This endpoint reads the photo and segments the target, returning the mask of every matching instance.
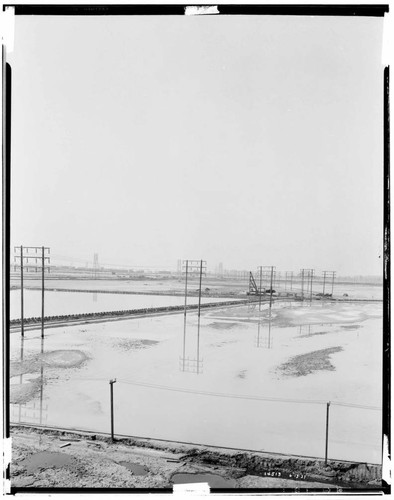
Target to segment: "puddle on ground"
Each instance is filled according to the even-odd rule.
[[[32,486],[34,483],[35,482],[35,478],[31,476],[27,476],[29,477],[16,477],[13,481],[13,483],[17,482],[13,485],[15,486],[20,487],[25,487]]]
[[[148,474],[148,470],[143,466],[139,464],[127,462],[125,461],[120,461],[122,462],[118,462],[118,464],[123,466],[129,470],[135,475],[142,476]]]
[[[236,483],[234,479],[225,478],[219,475],[215,474],[205,474],[183,473],[178,473],[173,475],[171,480],[173,484],[183,484],[204,483],[208,483],[210,488],[231,488],[235,487]]]
[[[67,465],[72,462],[72,457],[64,453],[54,452],[41,452],[32,455],[19,463],[26,468],[27,473],[33,473],[40,469],[52,468],[53,467],[58,468]]]

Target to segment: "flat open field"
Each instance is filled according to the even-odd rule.
[[[274,304],[271,315],[265,306],[261,312],[254,306],[237,306],[202,312],[199,343],[196,312],[188,314],[185,340],[182,314],[47,330],[43,343],[38,332],[27,332],[23,343],[18,333],[11,334],[11,421],[39,423],[60,427],[110,432],[110,403],[109,380],[114,378],[115,433],[264,451],[323,457],[325,447],[326,402],[330,401],[329,458],[381,463],[382,327],[382,307],[380,303],[360,304],[338,304],[318,302],[311,305],[299,303]],[[342,406],[349,404],[369,407]]]
[[[176,279],[136,279],[132,280],[102,279],[61,279],[46,275],[46,284],[47,288],[67,289],[121,291],[139,293],[149,292],[166,293],[184,293],[185,285],[184,277]],[[222,279],[209,276],[203,278],[202,289],[205,294],[239,295],[245,296],[249,286],[249,278],[243,279]],[[383,294],[382,284],[361,284],[348,282],[350,283],[334,283],[333,295],[340,298],[346,293],[350,299],[367,299],[382,300]],[[301,283],[295,279],[292,283],[283,281],[275,282],[274,286],[278,291],[301,292]],[[39,276],[26,275],[24,280],[25,286],[41,288],[41,281]],[[194,278],[189,278],[188,287],[190,293],[197,293],[199,286],[198,280]],[[320,278],[313,281],[313,292],[323,293],[323,283]],[[20,286],[20,279],[15,276],[11,280],[11,285],[16,287]],[[331,283],[327,282],[324,289],[325,293],[332,293]],[[263,282],[263,287],[270,284]],[[209,287],[209,291],[204,290]]]

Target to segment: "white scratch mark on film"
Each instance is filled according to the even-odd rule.
[[[383,437],[383,450],[382,471],[382,478],[387,484],[391,485],[391,462],[389,453],[388,436],[385,434]]]
[[[188,484],[173,484],[173,494],[190,495],[199,495],[204,496],[210,494],[210,488],[208,483],[192,483]]]
[[[2,40],[3,45],[6,47],[7,53],[11,53],[14,48],[14,39],[15,17],[15,7],[6,7],[4,11],[1,15],[1,22]]]
[[[186,6],[185,9],[185,15],[206,15],[219,14],[218,6]]]
[[[383,20],[383,24],[382,57],[382,66],[388,66],[392,63],[392,59],[394,43],[394,18],[391,12],[385,14]]]
[[[11,485],[10,483],[10,479],[7,479],[4,477],[6,469],[10,465],[11,461],[11,439],[13,438],[4,438],[3,441],[3,490],[4,494],[9,494],[10,492]]]

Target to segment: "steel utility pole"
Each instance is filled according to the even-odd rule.
[[[184,316],[184,328],[183,347],[183,371],[185,368],[185,356],[186,336],[186,321],[187,301],[187,288],[188,268],[188,260],[186,260],[186,267],[185,286],[185,297]]]
[[[314,271],[312,268],[310,271],[310,301],[312,301],[312,287],[313,281]]]
[[[189,274],[195,274],[199,273],[199,288],[198,311],[198,320],[197,343],[197,358],[196,362],[197,372],[198,374],[200,369],[199,348],[200,324],[201,306],[202,284],[202,275],[204,271],[206,274],[206,261],[200,260],[201,261],[193,260],[187,260],[182,262],[185,270],[186,277],[185,278],[185,295],[184,318],[184,325],[183,348],[183,357],[181,358],[183,371],[185,371],[186,357],[186,326],[187,322],[186,318],[187,312],[187,308],[188,278]],[[188,365],[191,363],[188,357]]]
[[[198,312],[198,322],[197,343],[197,373],[199,373],[199,348],[200,328],[200,319],[201,299],[202,278],[203,265],[203,261],[201,259],[200,264],[200,270],[199,291]]]
[[[302,300],[304,300],[304,278],[306,278],[307,289],[306,291],[307,295],[308,293],[312,294],[312,287],[313,271],[312,269],[308,269],[303,268],[301,271],[302,282],[301,291]]]
[[[93,266],[93,271],[94,279],[97,279],[98,271],[99,268],[98,255],[97,253],[94,253]]]
[[[18,247],[14,247],[14,252],[20,247],[20,255],[14,255],[14,259],[20,259],[21,281],[21,334],[24,335],[24,259],[26,262],[26,270],[29,271],[29,260],[34,259],[37,265],[39,259],[38,250],[42,251],[41,263],[42,273],[42,302],[41,306],[42,338],[44,335],[44,291],[45,287],[44,283],[45,263],[46,259],[48,262],[48,272],[50,272],[50,248],[42,246],[41,247],[35,246],[22,246]],[[37,273],[40,265],[33,266]],[[34,250],[34,255],[29,255],[29,251]]]
[[[110,395],[111,415],[111,439],[113,443],[115,441],[114,436],[114,413],[113,394],[113,384],[116,383],[116,377],[115,379],[111,379],[109,382],[110,386]]]
[[[271,270],[270,285],[270,310],[272,306],[272,297],[273,289],[272,291],[273,283],[273,272],[274,266],[271,266]]]
[[[281,286],[281,272],[279,271],[275,272],[273,278],[273,288],[280,288]]]
[[[18,266],[20,269],[20,277],[21,295],[20,299],[21,311],[21,336],[24,337],[24,265],[23,258],[24,260],[23,246],[17,247],[19,246],[14,246],[14,270],[15,272]],[[20,261],[20,266],[17,265],[18,258]],[[18,256],[17,251],[20,251]]]
[[[261,302],[262,286],[262,267],[261,265],[259,269],[260,271],[260,275],[259,292],[259,311],[261,311]]]
[[[334,270],[332,273],[332,290],[331,295],[333,296],[334,283],[335,275],[336,274]]]
[[[335,274],[336,276],[336,271],[323,271],[323,295],[325,294],[325,290],[326,278],[330,278],[331,276],[332,282],[332,288],[331,295],[333,295],[334,284]]]

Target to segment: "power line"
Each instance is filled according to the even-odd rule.
[[[206,391],[201,391],[155,384],[153,384],[117,378],[117,381],[130,385],[165,390],[173,392],[177,392],[194,394],[208,396],[221,397],[233,399],[253,400],[262,401],[308,404],[327,404],[327,400],[307,400],[284,398],[278,398],[262,396],[244,395]],[[330,403],[333,405],[354,407],[357,408],[381,411],[381,408],[373,406],[363,405],[359,405],[351,403],[344,403],[331,401]],[[105,378],[79,378],[79,380],[108,380]]]
[[[354,404],[350,403],[335,402],[331,402],[331,404],[338,406],[351,407],[357,408],[368,409],[372,410],[381,411],[381,408],[373,406],[363,405]]]

